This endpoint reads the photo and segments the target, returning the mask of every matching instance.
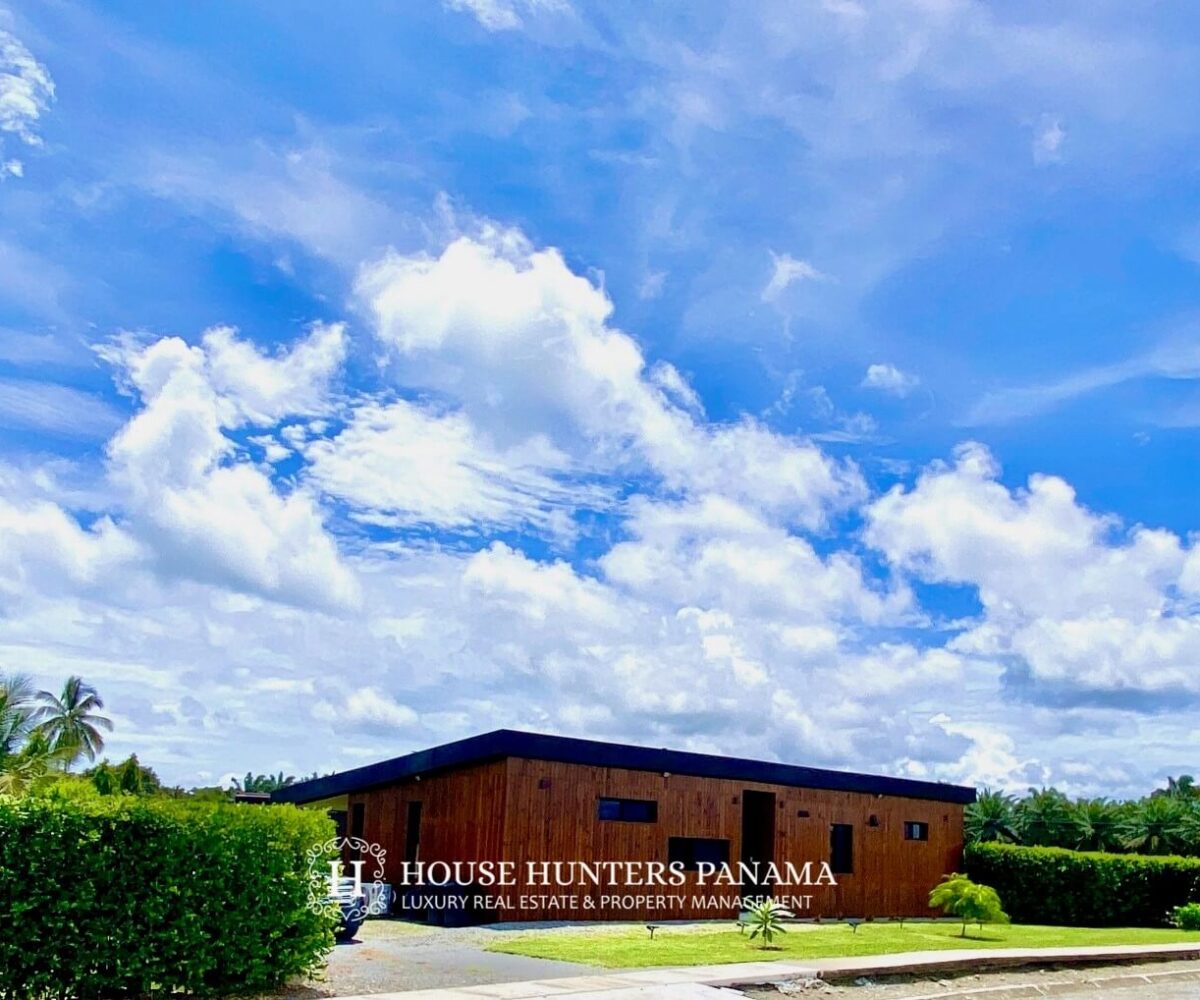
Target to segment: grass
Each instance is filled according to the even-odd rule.
[[[910,922],[902,926],[894,923],[866,923],[855,932],[847,924],[795,925],[766,950],[731,926],[660,926],[651,940],[645,927],[630,927],[598,934],[586,929],[524,935],[489,945],[488,951],[619,968],[632,968],[888,954],[916,951],[1016,947],[1059,947],[1200,942],[1200,933],[1165,929],[1135,928],[1085,928],[1021,925],[970,927],[965,938],[960,937],[961,924]]]

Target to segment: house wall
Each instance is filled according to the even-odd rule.
[[[508,770],[503,760],[426,777],[419,781],[400,782],[347,796],[351,817],[356,803],[363,806],[363,837],[370,842],[380,844],[386,851],[385,866],[386,880],[394,882],[405,858],[408,802],[421,802],[419,860],[495,861],[501,859]]]
[[[928,916],[927,895],[942,875],[961,868],[963,833],[963,806],[951,803],[725,780],[513,759],[508,762],[507,808],[504,835],[504,856],[522,863],[527,860],[668,860],[668,838],[678,836],[728,839],[730,862],[741,860],[743,793],[748,790],[772,792],[776,795],[774,853],[777,864],[829,861],[831,824],[844,823],[854,826],[854,873],[836,876],[839,885],[777,890],[777,894],[811,895],[811,909],[797,916]],[[592,890],[595,909],[565,914],[574,918],[639,919],[724,916],[699,907],[697,898],[718,892],[736,897],[736,889],[690,886],[684,891],[690,902],[681,912],[636,912],[600,907],[601,897],[615,892],[610,888]],[[598,820],[596,799],[602,796],[657,801],[657,823],[638,823]],[[928,823],[928,841],[905,841],[903,825],[907,820]],[[561,911],[538,910],[522,915],[526,920],[564,917]],[[654,891],[673,893],[682,890],[669,888]],[[867,825],[873,815],[879,826]]]
[[[350,795],[348,805],[363,804],[365,838],[387,848],[387,878],[393,879],[405,852],[407,802],[422,802],[419,858],[424,861],[513,861],[522,873],[527,861],[668,861],[668,838],[677,836],[728,839],[730,862],[742,859],[742,798],[747,790],[775,793],[774,860],[779,864],[829,861],[831,824],[846,823],[854,828],[854,872],[836,876],[839,885],[777,889],[775,895],[811,895],[811,907],[797,916],[928,916],[927,894],[942,875],[961,868],[963,806],[946,802],[813,789],[512,758]],[[571,894],[592,900],[572,911],[536,905],[502,914],[502,919],[663,919],[727,917],[733,911],[702,908],[700,898],[720,894],[734,900],[738,890],[719,886],[648,889],[579,886],[556,888],[522,884],[505,890],[510,897]],[[602,797],[657,801],[656,823],[599,820],[596,803]],[[601,905],[603,896],[645,893],[682,893],[688,900],[682,909],[634,911]],[[928,823],[928,841],[905,841],[902,826],[907,820]]]

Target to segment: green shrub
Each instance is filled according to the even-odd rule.
[[[135,996],[181,991],[199,994],[261,991],[320,968],[333,942],[329,918],[306,907],[313,885],[304,852],[334,836],[332,824],[322,813],[285,806],[251,807],[87,794],[70,794],[0,799],[0,999],[17,1000]]]
[[[946,915],[956,916],[962,920],[962,936],[966,937],[966,930],[968,922],[974,922],[982,929],[983,923],[1009,923],[1009,918],[1002,907],[999,895],[992,887],[976,883],[962,874],[955,873],[945,876],[930,894],[928,904],[931,908],[941,908]]]
[[[1200,903],[1190,903],[1175,907],[1171,921],[1173,925],[1182,930],[1195,931],[1200,930]]]
[[[1012,920],[1022,923],[1086,926],[1162,926],[1168,923],[1175,907],[1200,900],[1200,858],[1106,854],[1053,848],[980,843],[967,846],[965,856],[967,873],[974,880],[996,887]]]

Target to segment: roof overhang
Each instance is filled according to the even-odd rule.
[[[797,787],[914,798],[960,804],[975,802],[975,788],[933,782],[822,769],[795,765],[508,730],[498,730],[366,766],[294,784],[273,793],[274,802],[305,803],[356,792],[453,769],[485,763],[509,757]]]

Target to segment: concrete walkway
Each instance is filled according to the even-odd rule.
[[[782,961],[648,969],[532,981],[345,997],[338,1000],[541,1000],[567,997],[571,1000],[631,1000],[654,997],[675,1000],[745,1000],[728,987],[817,978],[832,979],[999,968],[1043,964],[1104,963],[1112,964],[1161,960],[1200,959],[1200,942],[1180,944],[1029,949],[989,949],[917,952],[888,955],[818,959],[804,962]]]

